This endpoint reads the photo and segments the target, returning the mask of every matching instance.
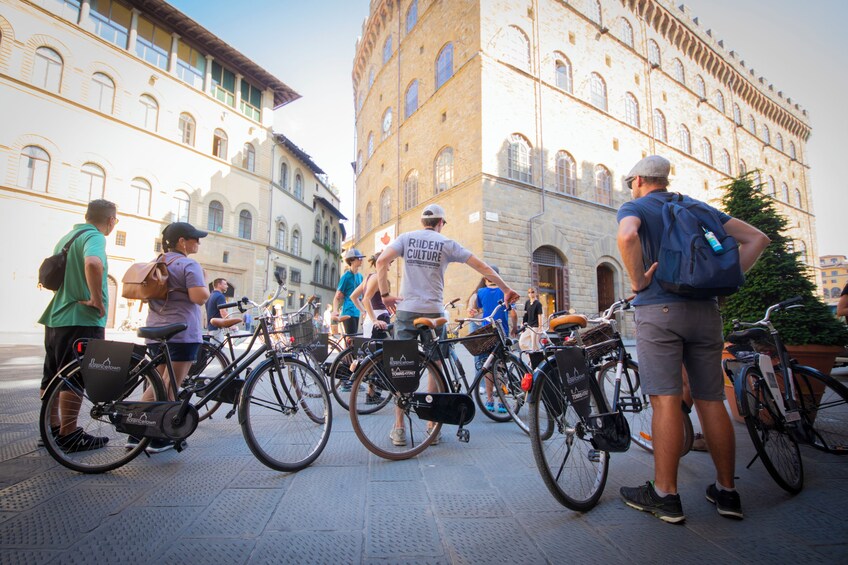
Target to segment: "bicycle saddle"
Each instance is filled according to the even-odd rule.
[[[209,324],[217,328],[229,328],[240,323],[244,320],[239,317],[230,317],[226,318],[212,318],[209,320]]]
[[[560,332],[569,331],[578,327],[581,328],[586,328],[588,321],[585,315],[565,315],[563,316],[556,317],[549,321],[549,326],[551,331]]]
[[[750,341],[769,341],[769,336],[768,331],[764,328],[756,327],[740,331],[731,332],[727,337],[727,341],[736,344],[744,344]]]
[[[146,339],[166,340],[180,332],[184,331],[187,327],[186,322],[157,327],[142,327],[137,330],[137,336]]]
[[[414,319],[413,324],[417,328],[425,327],[431,329],[436,329],[442,326],[447,323],[447,319],[443,317],[436,318],[434,319],[421,317]]]

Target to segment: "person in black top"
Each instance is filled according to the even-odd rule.
[[[531,287],[528,291],[528,300],[525,302],[523,322],[533,328],[538,329],[542,327],[543,323],[543,308],[541,303],[538,299],[535,289]],[[538,349],[538,336],[535,332],[531,332],[532,342],[532,350]]]

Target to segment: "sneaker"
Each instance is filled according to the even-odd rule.
[[[716,505],[718,513],[722,516],[739,520],[743,519],[743,514],[741,508],[741,502],[739,493],[735,491],[720,490],[716,487],[715,483],[711,483],[706,490],[706,497],[708,501]]]
[[[351,392],[352,386],[351,382],[348,380],[344,381],[343,380],[339,388],[339,391],[343,393],[347,393]]]
[[[507,410],[504,404],[499,402],[497,405],[497,412],[501,414],[506,414],[507,412]]]
[[[60,426],[50,426],[51,433],[54,438],[58,436],[60,431]],[[40,434],[38,438],[37,437],[36,447],[44,447],[44,441]]]
[[[152,439],[145,450],[149,454],[154,454],[163,452],[174,448],[175,444],[173,440],[159,439]]]
[[[485,404],[485,408],[490,412],[494,412],[495,411],[494,402],[492,401],[487,401]]]
[[[379,404],[383,399],[383,398],[379,392],[374,392],[374,393],[366,395],[366,404],[369,405]]]
[[[706,441],[702,433],[696,433],[693,440],[692,447],[693,451],[705,452],[709,451],[707,446]]]
[[[621,487],[620,492],[622,499],[628,506],[642,511],[649,512],[663,521],[671,523],[682,523],[685,519],[679,494],[670,494],[662,498],[657,495],[652,482],[648,481],[645,485],[637,487]]]
[[[125,447],[127,450],[131,450],[137,448],[140,442],[140,438],[132,435],[129,435],[126,442]]]
[[[405,434],[405,428],[396,428],[392,430],[389,436],[394,446],[404,446],[407,444]]]
[[[431,442],[430,441],[430,446],[439,444],[441,439],[441,433],[440,429],[437,433],[436,431],[435,434]],[[433,432],[434,428],[427,429],[428,435],[433,435]]]
[[[96,437],[84,432],[81,426],[73,432],[64,436],[57,436],[56,441],[57,445],[66,453],[71,453],[94,450],[104,447],[109,441],[109,437]]]

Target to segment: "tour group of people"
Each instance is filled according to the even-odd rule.
[[[684,368],[688,374],[689,387],[716,472],[716,480],[706,487],[706,498],[722,516],[742,519],[741,500],[734,483],[735,455],[734,431],[725,407],[720,359],[723,342],[720,318],[716,298],[692,299],[665,291],[653,277],[657,268],[656,253],[660,244],[663,205],[675,195],[669,189],[670,161],[654,154],[637,162],[624,181],[634,197],[618,210],[618,247],[635,296],[636,344],[642,385],[653,405],[654,478],[640,486],[620,488],[624,503],[675,524],[686,520],[677,488],[679,445],[682,440],[681,406]],[[433,203],[422,209],[420,229],[401,234],[384,249],[369,258],[370,272],[363,278],[364,255],[354,248],[345,253],[346,270],[340,279],[333,302],[315,322],[330,331],[337,323],[340,334],[383,332],[393,317],[394,337],[410,340],[418,335],[412,321],[421,317],[434,319],[444,316],[444,276],[449,263],[464,263],[481,275],[480,282],[464,303],[470,317],[489,317],[500,300],[512,305],[521,297],[501,276],[499,268],[483,261],[462,245],[442,233],[450,218],[442,206]],[[86,231],[69,246],[65,282],[56,293],[39,321],[45,326],[45,356],[42,391],[61,367],[72,359],[71,346],[77,338],[103,338],[108,307],[106,239],[118,222],[116,206],[107,200],[93,200],[88,206],[84,223],[78,224],[55,245],[56,253],[79,232]],[[161,237],[169,274],[167,302],[151,300],[146,325],[153,326],[184,322],[189,327],[169,340],[177,386],[185,378],[202,342],[201,306],[206,305],[208,330],[215,331],[237,322],[221,309],[228,283],[224,278],[214,279],[211,294],[201,266],[193,257],[207,233],[183,221],[167,225]],[[743,272],[751,268],[770,241],[767,236],[749,224],[717,211],[726,231],[738,241]],[[72,408],[51,418],[51,430],[61,448],[76,451],[102,448],[109,439],[92,436],[77,426]],[[536,329],[544,327],[544,308],[534,288],[528,289],[523,322]],[[519,326],[515,309],[496,318],[507,333],[515,336]],[[396,259],[403,263],[400,289],[391,289],[388,270]],[[402,418],[398,417],[390,439],[396,445],[406,445]],[[486,389],[487,410],[507,411],[494,402],[490,381]],[[152,441],[149,450],[156,452],[174,448],[173,441]],[[528,348],[538,348],[536,332],[527,332]]]

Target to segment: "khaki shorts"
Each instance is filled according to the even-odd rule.
[[[636,307],[637,354],[640,378],[645,393],[652,395],[682,395],[682,375],[681,366],[685,365],[693,398],[704,400],[724,400],[724,383],[721,365],[721,356],[723,348],[722,323],[717,304],[710,300],[700,301],[691,300]]]

